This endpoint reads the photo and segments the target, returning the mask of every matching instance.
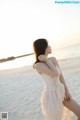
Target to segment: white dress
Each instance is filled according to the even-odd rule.
[[[44,82],[44,89],[41,94],[41,100],[42,112],[45,117],[45,120],[71,120],[71,113],[68,109],[64,107],[63,102],[65,95],[65,91],[64,86],[60,81],[58,76],[58,78],[54,77],[54,78],[49,76],[49,75],[42,73],[44,74],[41,74],[43,78]],[[56,66],[56,70],[57,68],[60,74],[60,70],[58,66]]]

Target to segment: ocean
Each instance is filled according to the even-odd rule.
[[[61,48],[57,50],[53,51],[53,56],[55,56],[58,60],[63,59],[71,58],[78,57],[80,56],[80,44],[75,44],[77,45],[72,45],[67,47]]]
[[[24,61],[28,60],[26,56],[25,58],[21,58],[17,60],[15,60],[15,63],[20,61],[21,62],[21,66],[16,67],[18,68],[10,69],[0,69],[0,112],[8,112],[8,120],[44,120],[44,117],[41,111],[41,106],[40,101],[41,91],[42,91],[44,87],[44,83],[43,80],[39,74],[35,71],[31,65],[26,65],[25,61],[23,67],[22,64],[22,59],[26,59]],[[65,66],[62,68],[63,74],[64,72],[65,79],[71,93],[71,94],[76,101],[80,104],[80,67],[80,53],[79,55],[80,48],[80,44],[78,45],[76,45],[60,49],[54,52],[55,55],[54,56],[61,61],[62,61],[62,66],[60,67]],[[75,116],[73,116],[73,120],[75,120]],[[13,60],[12,62],[14,62]],[[66,63],[66,67],[65,65]],[[8,63],[9,65],[9,62]]]
[[[76,45],[69,46],[64,48],[59,48],[61,49],[54,50],[54,48],[52,48],[52,54],[48,55],[51,56],[55,56],[57,59],[58,60],[70,58],[76,57],[80,56],[80,44],[76,44]],[[33,64],[35,60],[35,56],[33,55],[29,56],[20,58],[10,61],[2,63],[0,63],[0,70],[5,69],[17,68],[25,66],[32,65]]]

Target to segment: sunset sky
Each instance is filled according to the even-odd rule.
[[[40,38],[44,38],[48,39],[49,43],[52,47],[52,48],[56,49],[74,44],[76,44],[80,43],[80,4],[55,4],[55,1],[53,0],[0,0],[0,58],[6,57],[14,55],[14,56],[18,55],[25,54],[33,52],[32,44],[35,39]]]

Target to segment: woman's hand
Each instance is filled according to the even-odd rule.
[[[43,62],[47,62],[46,61],[48,58],[44,55],[39,55],[38,59]]]
[[[65,95],[65,99],[68,101],[70,101],[72,97],[71,96],[69,92],[70,91],[66,91]]]

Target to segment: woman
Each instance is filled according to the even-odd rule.
[[[70,113],[71,110],[78,118],[78,120],[80,120],[80,106],[73,100],[71,96],[64,80],[64,78],[61,71],[58,63],[55,57],[52,57],[48,58],[48,54],[52,53],[51,52],[51,48],[48,44],[48,41],[45,39],[38,39],[33,43],[33,47],[35,54],[36,60],[34,64],[34,67],[43,78],[45,84],[44,89],[42,93],[41,98],[42,111],[45,117],[45,120],[71,120]]]

